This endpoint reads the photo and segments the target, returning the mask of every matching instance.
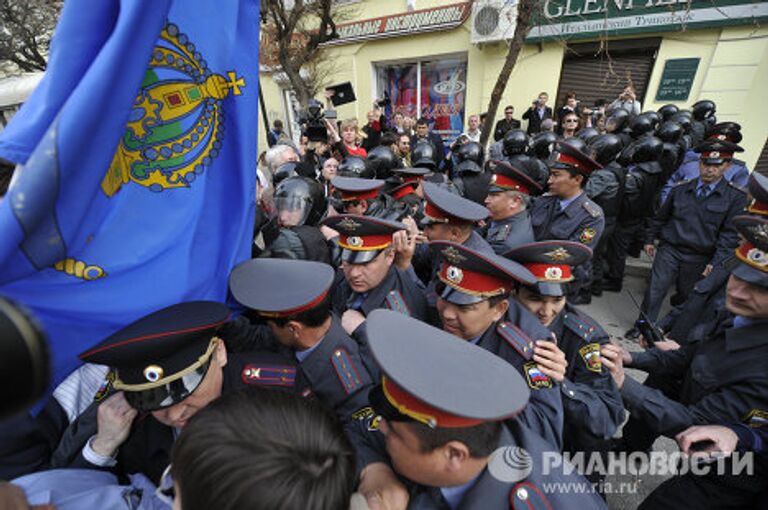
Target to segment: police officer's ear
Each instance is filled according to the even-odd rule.
[[[585,184],[585,179],[584,175],[577,173],[571,175],[578,183],[579,185],[582,189]]]
[[[506,313],[508,309],[509,305],[508,299],[500,299],[492,305],[493,321],[497,321],[503,318]]]
[[[454,440],[455,441],[450,441],[441,447],[442,452],[444,456],[445,462],[444,467],[447,472],[458,472],[465,469],[465,464],[471,457],[469,448],[462,442]]]
[[[217,344],[214,354],[213,353],[215,363],[221,368],[227,365],[228,359],[227,352],[225,344],[223,340],[219,338]]]

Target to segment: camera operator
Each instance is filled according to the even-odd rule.
[[[641,106],[640,101],[637,101],[635,87],[629,83],[624,89],[617,99],[612,102],[608,108],[608,110],[613,110],[619,108],[623,109],[632,115],[639,115],[641,111]]]
[[[383,108],[391,104],[389,97],[385,92],[384,98],[373,102],[373,109],[367,113],[368,123],[362,128],[362,132],[367,136],[363,141],[362,146],[367,152],[379,145],[382,133],[386,131],[387,121]]]
[[[534,100],[531,107],[523,113],[522,118],[524,120],[528,120],[527,132],[529,136],[535,134],[542,130],[542,122],[547,119],[552,119],[553,115],[552,109],[546,105],[549,97],[547,92],[541,92],[536,100]]]

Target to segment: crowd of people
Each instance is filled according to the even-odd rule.
[[[26,489],[29,497],[65,485],[72,508],[90,508],[83,500],[110,489],[124,498],[189,509],[280,508],[484,508],[605,508],[604,471],[574,472],[558,455],[582,452],[603,458],[617,452],[648,452],[659,435],[677,439],[682,451],[706,460],[751,450],[756,455],[753,472],[731,476],[685,473],[669,478],[642,503],[641,508],[759,508],[768,490],[764,428],[768,410],[768,178],[749,171],[740,159],[741,125],[716,121],[716,104],[704,99],[683,110],[672,104],[644,113],[630,85],[618,99],[583,109],[572,92],[554,114],[545,92],[522,115],[526,130],[507,105],[487,151],[480,143],[480,115],[469,115],[467,131],[448,144],[430,128],[429,119],[387,118],[376,104],[364,124],[326,119],[295,146],[275,120],[268,149],[259,162],[253,258],[236,267],[228,278],[232,297],[246,311],[235,318],[224,304],[209,302],[178,303],[130,324],[80,356],[85,364],[62,383],[39,416],[18,416],[0,426],[0,476]],[[654,262],[638,319],[625,336],[639,341],[643,351],[629,353],[580,307],[595,296],[623,290],[626,261],[644,251]],[[648,372],[645,384],[626,376],[625,366]],[[671,313],[659,318],[662,303],[674,284]],[[514,462],[522,449],[529,461],[522,472]]]

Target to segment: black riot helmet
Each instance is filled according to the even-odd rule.
[[[431,143],[424,141],[416,143],[415,147],[411,147],[411,162],[414,167],[423,168],[428,168],[432,170],[436,170],[435,153],[435,149]]]
[[[629,125],[630,129],[630,133],[633,139],[637,139],[654,132],[655,125],[651,118],[643,114],[641,114],[632,119]]]
[[[622,108],[615,108],[607,116],[605,125],[606,127],[606,131],[610,133],[622,133],[628,124],[630,115],[628,111]]]
[[[683,133],[686,134],[690,132],[692,124],[692,116],[690,111],[684,110],[680,110],[671,117],[670,121],[677,123],[683,129]]]
[[[676,122],[672,121],[666,121],[661,124],[656,132],[656,136],[664,142],[675,144],[680,140],[684,132],[682,126]]]
[[[716,106],[714,102],[710,100],[700,100],[693,104],[692,109],[692,113],[694,120],[702,122],[714,116],[716,111]]]
[[[298,163],[294,161],[292,161],[281,164],[275,171],[272,178],[273,183],[274,187],[287,178],[292,177],[298,176],[297,169]]]
[[[472,161],[482,167],[484,160],[484,153],[483,148],[478,142],[469,142],[460,146],[456,152],[457,158],[459,162]]]
[[[579,139],[583,140],[585,143],[589,144],[591,140],[595,138],[600,135],[599,131],[592,127],[587,127],[580,129],[576,135]]]
[[[365,162],[362,158],[355,156],[349,156],[340,163],[337,173],[338,176],[347,177],[366,178],[371,179],[375,177],[373,170],[368,169]]]
[[[529,141],[528,136],[524,130],[520,129],[512,129],[505,134],[503,141],[503,152],[507,157],[525,153],[528,147]]]
[[[661,116],[658,112],[654,111],[645,111],[639,115],[649,118],[652,124],[655,130],[662,121]]]
[[[553,145],[558,139],[557,135],[553,132],[549,131],[545,131],[534,135],[531,144],[531,155],[536,158],[542,160],[548,159],[551,154],[553,147]]]
[[[601,165],[605,166],[613,162],[621,152],[623,147],[623,142],[617,135],[611,134],[602,134],[592,139],[588,145],[586,153]]]
[[[377,146],[370,150],[365,160],[366,169],[373,174],[376,179],[386,179],[392,174],[392,170],[400,166],[397,158],[390,148],[385,146]]]
[[[662,122],[670,120],[673,115],[679,111],[679,109],[676,105],[672,104],[666,104],[659,108],[657,111],[661,118]]]
[[[631,162],[636,164],[645,162],[656,161],[661,157],[663,150],[663,142],[658,138],[654,136],[649,136],[637,140],[630,145],[631,157]]]
[[[587,145],[583,140],[577,137],[572,137],[565,140],[564,141],[573,148],[577,149],[578,151],[586,153],[586,149]]]
[[[327,210],[327,203],[322,186],[317,181],[304,177],[296,176],[284,179],[275,189],[274,201],[277,218],[281,227],[292,227],[300,225],[307,225],[316,226],[323,218]]]

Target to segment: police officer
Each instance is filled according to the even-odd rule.
[[[66,430],[50,407],[37,418],[37,424],[27,432],[46,444],[48,456],[39,467],[73,467],[108,470],[121,474],[141,473],[157,484],[169,461],[171,448],[177,431],[198,411],[224,392],[248,385],[268,385],[297,392],[298,384],[295,364],[279,352],[245,350],[235,342],[228,343],[221,336],[220,329],[229,319],[229,309],[220,303],[197,301],[177,304],[155,312],[132,323],[79,356],[83,361],[107,366],[111,368],[102,386],[95,394],[80,395],[95,400]]]
[[[374,215],[385,208],[385,204],[382,203],[383,199],[380,194],[380,190],[384,187],[386,181],[377,179],[368,179],[353,177],[341,177],[332,178],[331,182],[334,192],[340,201],[340,203],[337,202],[339,211],[347,214]]]
[[[592,295],[598,296],[602,295],[602,289],[605,261],[604,256],[608,243],[615,229],[623,195],[626,173],[626,169],[616,161],[622,147],[620,138],[612,134],[603,134],[593,138],[588,145],[588,151],[593,159],[604,167],[594,171],[587,182],[584,189],[588,197],[602,208],[605,218],[605,228],[600,240],[594,249],[593,262],[593,280],[591,288]]]
[[[506,362],[451,335],[403,316],[385,311],[376,311],[370,318],[370,346],[384,373],[380,384],[371,393],[371,401],[378,416],[376,424],[371,429],[354,428],[353,442],[357,447],[362,470],[360,491],[365,493],[380,481],[375,478],[389,465],[404,479],[410,509],[472,508],[484,509],[561,508],[605,508],[604,503],[590,490],[576,490],[571,494],[543,489],[543,483],[549,482],[582,488],[592,487],[576,474],[566,474],[561,466],[544,475],[543,459],[545,454],[560,460],[558,454],[537,434],[515,423],[508,429],[501,423],[519,414],[526,405],[529,393],[521,376]],[[519,471],[509,464],[509,455],[525,455],[526,468]],[[500,392],[491,392],[487,388],[505,388]]]
[[[379,308],[388,308],[424,320],[427,316],[427,304],[422,285],[411,268],[415,239],[407,239],[410,252],[402,264],[396,262],[396,250],[392,243],[408,237],[406,224],[367,216],[340,215],[324,219],[323,224],[339,233],[338,244],[341,249],[341,263],[332,290],[332,310],[341,317],[343,328],[352,335],[363,323],[370,312]]]
[[[676,170],[668,179],[661,192],[661,202],[665,200],[673,186],[682,181],[698,177],[699,165],[699,155],[694,149],[683,151],[682,160]],[[708,140],[718,140],[736,144],[740,143],[743,137],[741,133],[741,126],[735,122],[723,122],[714,125],[709,131]],[[750,175],[750,171],[745,162],[737,158],[732,158],[731,164],[725,172],[724,178],[740,187],[746,186]]]
[[[549,195],[541,197],[534,202],[531,212],[532,226],[537,240],[566,240],[577,241],[591,248],[597,246],[604,230],[605,222],[604,214],[601,208],[586,196],[584,188],[592,172],[603,166],[566,142],[557,142],[557,151],[550,166]],[[575,280],[570,289],[568,298],[576,304],[591,302],[591,262],[586,262],[574,269]]]
[[[359,346],[342,328],[339,318],[331,314],[330,293],[334,277],[333,268],[326,264],[308,261],[273,259],[253,259],[242,263],[233,269],[229,279],[232,295],[241,304],[254,311],[259,320],[253,325],[243,316],[226,326],[221,333],[229,340],[248,345],[248,349],[265,349],[282,352],[295,359],[302,377],[311,393],[325,406],[343,420],[367,405],[367,389],[376,378],[375,366],[363,357],[367,355],[366,346]],[[369,377],[369,366],[374,375]]]
[[[604,365],[610,369],[629,411],[648,431],[643,444],[633,441],[635,448],[649,448],[658,434],[672,437],[693,425],[743,422],[754,427],[764,424],[768,415],[768,319],[768,251],[768,222],[761,218],[742,216],[732,220],[746,241],[734,251],[739,262],[732,272],[726,288],[726,309],[721,311],[712,329],[693,342],[674,350],[663,351],[657,348],[631,353],[614,344],[604,345],[601,350]],[[670,398],[655,390],[625,376],[623,365],[650,372],[683,377],[682,389],[677,399]]]
[[[645,252],[654,258],[652,272],[642,305],[642,310],[652,322],[656,320],[665,295],[674,281],[681,303],[685,300],[695,284],[702,276],[706,276],[730,254],[738,240],[732,221],[735,216],[743,211],[747,202],[745,191],[736,187],[722,177],[735,151],[742,148],[728,142],[710,141],[699,146],[697,150],[700,154],[700,178],[686,181],[675,187],[653,220],[645,239]],[[637,337],[637,331],[634,327],[624,335],[630,338]],[[658,238],[660,242],[658,252],[652,243]]]
[[[607,451],[607,440],[613,436],[624,421],[624,409],[620,394],[609,372],[602,367],[600,356],[600,346],[609,342],[609,336],[589,315],[567,303],[565,297],[567,283],[573,280],[572,267],[582,263],[591,256],[590,249],[578,243],[566,241],[544,241],[521,246],[509,252],[505,256],[520,263],[532,272],[537,279],[537,283],[531,286],[520,286],[514,292],[514,297],[541,321],[556,336],[558,349],[564,352],[567,365],[565,376],[560,385],[566,426],[564,430],[564,450],[571,452],[592,452]],[[604,473],[592,473],[586,476],[593,482],[598,482],[604,477]]]
[[[559,449],[562,443],[563,410],[557,381],[564,375],[564,357],[558,353],[549,333],[529,335],[513,321],[506,320],[511,307],[510,292],[518,283],[531,284],[536,280],[529,271],[517,263],[494,254],[483,254],[454,243],[439,241],[429,244],[434,256],[439,258],[440,262],[437,308],[443,330],[496,354],[515,366],[525,377],[532,392],[531,403],[519,419],[526,425]],[[512,314],[518,314],[519,310],[515,308]]]
[[[684,303],[676,307],[658,323],[658,327],[665,332],[665,335],[681,344],[686,342],[694,330],[706,327],[725,303],[725,288],[735,256],[731,255],[719,266],[714,267],[712,272],[706,277],[698,281],[693,290]],[[745,211],[758,216],[768,216],[768,178],[757,173],[752,173],[748,185],[749,194],[754,198]]]
[[[534,238],[530,215],[528,209],[532,195],[539,195],[543,189],[525,173],[506,162],[493,162],[490,166],[493,172],[485,201],[490,220],[480,231],[481,235],[490,243],[494,251],[498,254],[502,254],[519,245],[533,242]]]

